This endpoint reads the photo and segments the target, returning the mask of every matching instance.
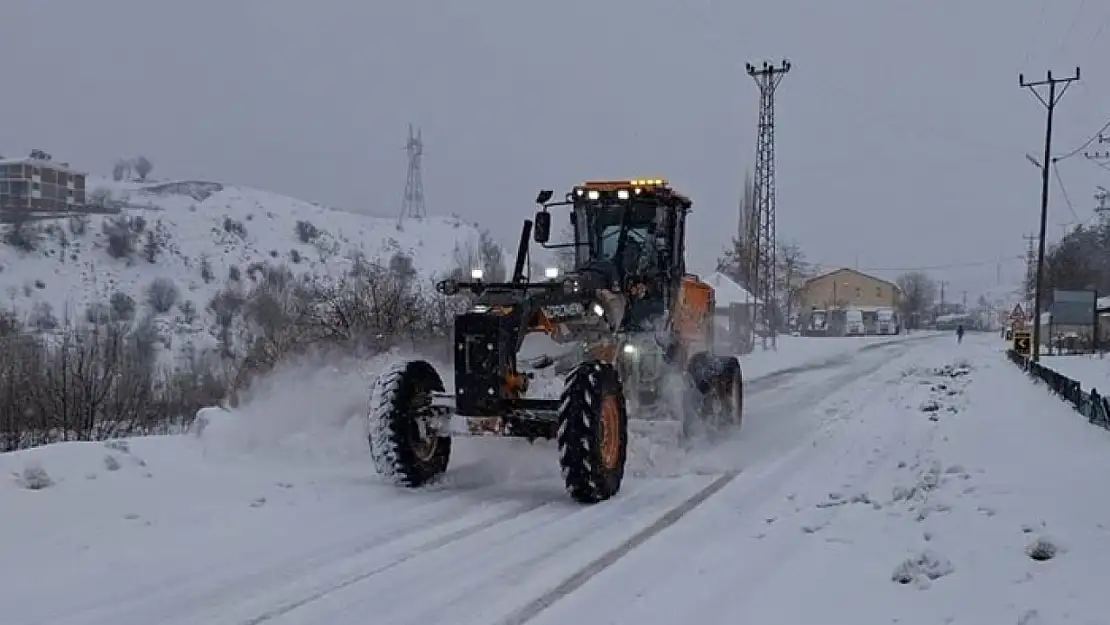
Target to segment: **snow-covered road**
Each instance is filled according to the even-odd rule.
[[[1,622],[21,625],[288,624],[476,624],[792,622],[799,623],[941,622],[950,615],[921,607],[937,601],[920,593],[954,565],[947,558],[926,552],[916,565],[906,554],[930,532],[952,536],[942,525],[932,529],[930,515],[973,525],[988,517],[973,510],[970,521],[954,512],[960,491],[946,497],[942,481],[973,489],[982,480],[974,465],[944,465],[931,455],[946,438],[942,430],[969,408],[968,381],[983,372],[1015,381],[1018,391],[1041,396],[987,341],[963,346],[970,374],[934,371],[956,355],[950,336],[873,346],[818,366],[763,377],[750,384],[745,428],[737,438],[647,462],[641,457],[618,498],[587,508],[571,502],[562,490],[553,447],[516,441],[476,440],[460,443],[447,481],[430,489],[403,492],[377,482],[367,457],[359,414],[364,398],[351,379],[292,374],[236,419],[212,424],[203,436],[138,439],[114,450],[98,443],[61,445],[0,456],[0,471],[20,474],[0,487],[0,550],[7,564],[0,575]],[[997,622],[998,610],[980,612],[978,622]],[[976,590],[968,587],[945,597],[955,602]],[[900,564],[908,585],[890,581]],[[34,481],[53,482],[40,489],[25,488]]]

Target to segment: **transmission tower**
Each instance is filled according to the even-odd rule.
[[[410,123],[408,141],[406,145],[406,149],[408,156],[408,171],[399,221],[408,218],[421,218],[426,216],[426,212],[422,176],[422,163],[423,147],[422,134],[419,128],[416,131]]]
[[[752,265],[748,273],[753,293],[763,304],[754,308],[759,311],[758,319],[762,321],[771,338],[771,346],[777,349],[777,338],[772,316],[773,307],[777,301],[776,278],[776,249],[774,119],[774,97],[778,86],[792,65],[785,59],[778,68],[764,61],[761,67],[746,64],[746,71],[756,82],[760,90],[760,100],[752,217],[747,224],[747,239],[754,248],[751,260]],[[768,348],[766,335],[763,339],[763,349]],[[753,332],[756,324],[752,323]]]

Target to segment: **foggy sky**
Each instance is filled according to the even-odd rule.
[[[743,69],[745,62],[792,60],[777,99],[778,239],[800,242],[812,262],[860,267],[891,278],[904,268],[975,262],[981,266],[932,271],[956,297],[995,286],[999,258],[1005,283],[1022,275],[1023,234],[1036,231],[1041,178],[1024,154],[1042,157],[1045,109],[1018,84],[1018,72],[1039,80],[1049,68],[1064,76],[1081,64],[1084,79],[1070,89],[1058,109],[1054,154],[1072,151],[1110,118],[1110,5],[1080,0],[871,0],[740,2],[713,0],[520,0],[364,2],[349,0],[196,0],[181,2],[61,0],[47,3],[7,2],[0,28],[5,87],[0,93],[0,153],[11,156],[38,147],[91,172],[107,174],[116,157],[146,153],[156,163],[155,176],[206,178],[245,184],[343,208],[383,215],[397,214],[407,168],[403,149],[408,122],[422,126],[426,143],[425,186],[429,213],[458,214],[487,226],[510,247],[541,186],[563,192],[582,179],[663,176],[694,199],[690,264],[708,269],[734,234],[741,179],[754,160],[758,89]],[[1058,164],[1079,221],[1091,220],[1095,184],[1110,186],[1110,174],[1077,155]],[[1054,179],[1048,240],[1058,237],[1073,218]]]

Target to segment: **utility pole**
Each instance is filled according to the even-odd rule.
[[[1019,74],[1019,83],[1022,88],[1028,88],[1045,107],[1047,112],[1044,158],[1041,164],[1042,174],[1042,191],[1037,263],[1037,269],[1035,278],[1033,343],[1031,357],[1033,362],[1039,362],[1040,352],[1040,331],[1043,272],[1049,191],[1049,168],[1052,163],[1051,146],[1054,112],[1056,106],[1072,83],[1080,79],[1080,68],[1076,67],[1074,76],[1066,78],[1054,78],[1051,71],[1046,72],[1046,81],[1026,82],[1023,74]],[[1048,98],[1042,98],[1036,87],[1048,85]],[[1058,83],[1063,85],[1061,89],[1057,89]]]
[[[426,216],[422,178],[422,159],[423,151],[422,132],[419,128],[415,130],[410,123],[408,140],[406,144],[406,150],[408,154],[408,171],[398,226],[406,218],[421,218]]]
[[[942,280],[940,283],[940,301],[939,310],[941,315],[945,314],[945,289],[947,285],[947,281]]]
[[[755,205],[753,211],[754,218],[748,224],[749,241],[755,243],[752,275],[756,297],[764,302],[759,309],[773,348],[777,350],[777,334],[772,315],[773,306],[777,304],[776,263],[776,202],[774,136],[774,98],[777,88],[784,76],[791,68],[790,62],[784,59],[779,67],[773,66],[765,61],[760,68],[746,63],[747,73],[754,79],[760,90],[760,100],[754,192]],[[767,340],[764,336],[762,348],[767,349]]]

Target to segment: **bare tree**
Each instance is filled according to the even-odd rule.
[[[938,290],[937,283],[924,272],[915,271],[902,274],[895,280],[902,293],[899,309],[907,328],[917,328],[933,306],[936,299]]]
[[[793,315],[800,304],[802,281],[812,275],[812,267],[807,261],[804,253],[799,244],[795,242],[785,242],[779,244],[777,257],[778,267],[776,272],[779,282],[779,291],[782,295],[784,312],[787,320]]]
[[[133,167],[136,175],[140,181],[145,181],[153,168],[153,164],[145,155],[138,155],[133,160]]]

